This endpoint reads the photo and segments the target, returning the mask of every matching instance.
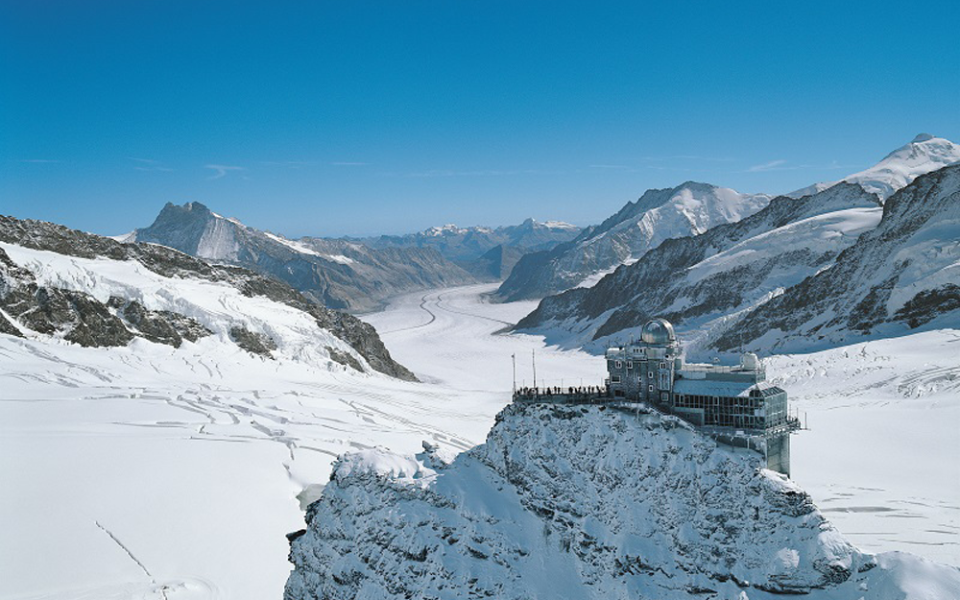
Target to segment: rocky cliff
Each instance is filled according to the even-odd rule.
[[[367,598],[709,598],[772,599],[789,593],[834,600],[958,597],[960,574],[956,568],[933,565],[903,554],[868,556],[849,544],[823,516],[807,494],[781,476],[761,468],[762,456],[717,445],[675,418],[644,411],[624,411],[596,406],[511,405],[500,414],[485,443],[447,462],[427,443],[423,453],[408,458],[373,449],[340,458],[320,500],[308,507],[306,530],[293,535],[290,558],[295,567],[284,592],[287,600]],[[915,595],[919,584],[927,595]]]

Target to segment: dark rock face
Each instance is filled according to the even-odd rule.
[[[108,306],[115,309],[123,316],[130,328],[142,337],[152,342],[164,344],[179,348],[184,340],[195,342],[204,337],[209,336],[212,332],[194,319],[169,311],[151,311],[144,308],[142,304],[136,301],[126,302],[122,299],[114,297],[108,302]]]
[[[515,266],[525,254],[523,249],[510,246],[499,245],[489,250],[477,259],[466,262],[458,262],[461,266],[480,280],[502,280],[509,276]]]
[[[85,258],[105,257],[115,260],[135,260],[153,272],[168,277],[194,278],[231,284],[247,296],[262,296],[306,312],[316,320],[318,327],[325,329],[351,346],[378,372],[407,380],[417,380],[411,372],[393,360],[372,326],[350,315],[327,309],[312,302],[286,284],[256,274],[240,267],[215,266],[167,247],[144,243],[124,244],[111,239],[74,230],[55,224],[0,216],[0,241],[30,248]],[[124,345],[137,335],[156,342],[178,346],[177,338],[193,341],[210,333],[200,324],[182,315],[160,311],[147,311],[142,306],[115,301],[113,308],[81,293],[47,289],[41,293],[32,274],[12,262],[8,255],[0,249],[0,308],[29,328],[42,333],[79,328],[68,340],[91,345]]]
[[[12,323],[0,312],[0,334],[4,334],[13,336],[18,337],[24,337],[18,328]]]
[[[241,327],[233,327],[230,331],[230,336],[236,344],[243,349],[251,353],[269,358],[272,358],[271,351],[278,349],[274,340],[265,334],[253,332]]]
[[[899,309],[894,316],[895,320],[905,322],[912,328],[917,328],[939,316],[954,311],[960,310],[960,286],[950,283],[938,288],[920,292]]]
[[[55,288],[38,286],[32,274],[14,264],[4,250],[0,249],[0,308],[27,327],[41,333],[50,334],[63,333],[65,340],[87,347],[125,346],[134,336],[126,328],[121,320],[111,313],[107,306],[87,294]],[[5,326],[4,333],[23,336],[9,324],[15,333],[9,332]]]
[[[608,313],[592,337],[598,339],[629,328],[638,327],[653,317],[662,316],[677,324],[709,314],[718,314],[740,307],[748,295],[755,294],[773,270],[817,269],[835,259],[835,254],[807,249],[797,250],[784,249],[771,258],[757,261],[729,270],[721,270],[697,281],[687,281],[687,273],[691,267],[746,240],[808,218],[843,209],[879,207],[878,199],[854,184],[840,184],[827,191],[799,199],[781,197],[771,200],[767,207],[739,222],[719,225],[699,235],[668,239],[632,265],[622,266],[589,289],[575,289],[543,299],[537,309],[518,323],[517,329],[535,329],[552,321],[592,321]]]
[[[834,339],[841,341],[849,334],[869,333],[880,325],[900,323],[910,328],[917,328],[940,316],[954,314],[960,319],[960,297],[957,284],[949,283],[919,291],[891,314],[888,304],[894,293],[905,294],[916,278],[939,268],[948,268],[954,259],[942,251],[956,241],[949,239],[950,224],[960,216],[960,165],[953,165],[922,176],[889,198],[884,205],[882,220],[877,228],[860,236],[856,243],[838,256],[834,266],[788,289],[782,294],[747,314],[738,325],[736,334],[725,335],[716,341],[716,347],[721,350],[737,347],[740,334],[744,340],[755,340],[771,330],[780,330],[785,343],[803,344],[805,340]],[[941,244],[941,250],[923,250],[932,243]]]
[[[351,355],[347,353],[341,352],[332,347],[326,347],[326,348],[332,360],[338,363],[349,367],[361,372],[363,371],[362,367],[358,361]]]

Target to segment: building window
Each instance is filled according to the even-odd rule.
[[[648,386],[648,391],[652,393],[653,391],[654,393],[654,384],[653,386],[652,384]]]
[[[665,362],[661,362],[660,365],[660,369],[666,369],[666,364]]]
[[[650,371],[647,373],[648,379],[652,379],[654,377],[654,373],[651,371]]]
[[[627,361],[627,369],[629,370],[633,368],[633,362],[629,361]]]
[[[613,382],[611,383],[619,384],[621,381],[620,376],[616,375],[613,375],[611,381]]]
[[[615,367],[618,369],[622,368],[622,362],[618,360],[615,363]]]

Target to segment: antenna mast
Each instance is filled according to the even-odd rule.
[[[534,384],[534,388],[538,387],[537,386],[536,366],[535,357],[535,349],[533,349],[532,352],[533,377]]]

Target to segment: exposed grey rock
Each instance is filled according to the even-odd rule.
[[[127,302],[119,298],[111,298],[107,305],[112,308],[117,309],[131,328],[139,335],[152,342],[164,344],[179,348],[184,339],[194,342],[213,333],[194,319],[169,311],[151,311],[144,308],[142,304],[136,301]]]
[[[361,365],[351,354],[339,351],[332,347],[327,346],[326,348],[332,360],[338,363],[358,371],[363,372],[363,369]]]
[[[856,243],[840,254],[831,268],[806,279],[746,315],[730,333],[716,340],[715,346],[721,350],[738,346],[741,338],[747,342],[756,340],[769,331],[778,331],[775,350],[796,351],[819,345],[846,342],[884,327],[893,332],[917,328],[936,320],[945,326],[960,326],[960,298],[954,265],[960,257],[960,244],[955,236],[956,224],[960,219],[960,165],[953,165],[921,176],[889,198],[884,204],[882,220],[877,228],[860,236]]]
[[[4,334],[13,336],[18,337],[24,337],[21,331],[12,323],[0,312],[0,334]]]
[[[242,327],[234,327],[230,329],[230,337],[241,348],[251,353],[269,358],[273,358],[271,352],[277,349],[275,341],[266,334],[260,333],[252,332]]]
[[[143,243],[121,243],[111,239],[70,229],[56,224],[0,216],[0,241],[36,249],[85,258],[107,257],[116,260],[135,260],[150,270],[167,277],[195,278],[231,284],[247,296],[262,296],[306,312],[314,318],[320,328],[327,330],[354,348],[376,371],[407,380],[417,379],[411,372],[393,360],[372,326],[352,316],[325,308],[310,301],[288,285],[262,276],[240,267],[213,265],[168,247]],[[26,326],[42,333],[54,333],[60,325],[80,319],[78,315],[71,316],[65,303],[76,296],[66,292],[46,291],[48,297],[52,292],[56,299],[56,314],[31,316],[37,307],[37,287],[32,274],[12,262],[6,254],[0,251],[0,297],[5,298],[4,310]],[[103,304],[89,309],[101,316],[110,334],[100,342],[119,343],[126,337],[118,327],[123,327],[122,321]],[[189,322],[173,317],[166,317],[166,321],[184,340],[204,333]],[[82,340],[91,341],[90,335],[77,333]],[[167,340],[172,340],[168,329],[164,328]],[[147,317],[159,316],[146,312]],[[136,317],[137,310],[133,309],[132,315]],[[89,298],[81,302],[94,301]]]
[[[508,277],[517,263],[524,255],[524,250],[513,246],[499,245],[491,249],[475,260],[457,263],[480,280],[500,281]]]

